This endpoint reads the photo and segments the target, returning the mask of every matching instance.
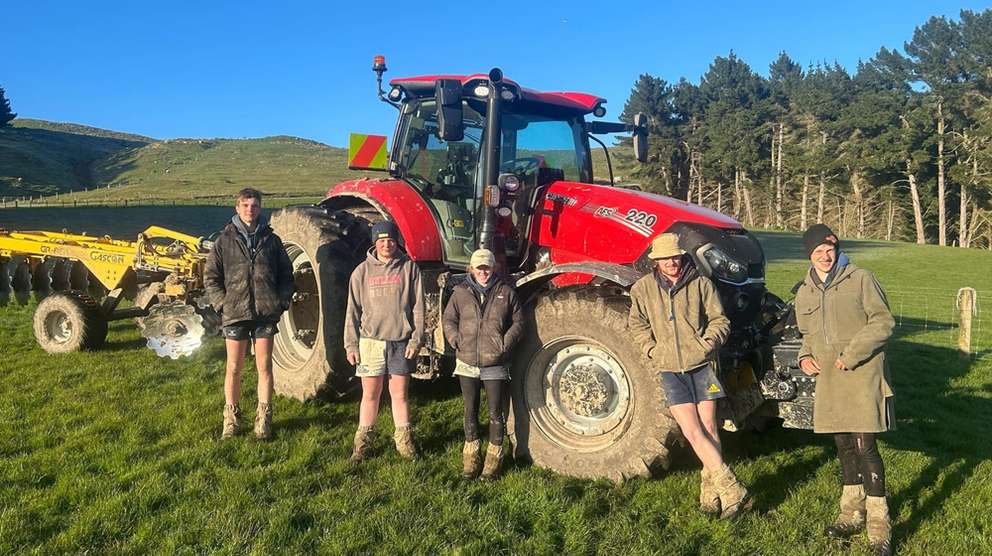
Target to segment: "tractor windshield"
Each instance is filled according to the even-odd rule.
[[[566,180],[574,181],[591,182],[588,144],[583,129],[581,118],[563,119],[528,113],[515,113],[509,112],[502,115],[501,172],[513,172],[525,177],[543,167],[561,169]]]
[[[464,136],[461,141],[445,141],[440,138],[436,103],[433,98],[423,98],[412,102],[403,108],[396,147],[393,153],[400,175],[420,191],[433,208],[440,225],[446,259],[453,262],[466,262],[477,244],[476,225],[481,217],[480,206],[485,164],[482,146],[486,122],[483,103],[463,101]],[[516,112],[512,106],[501,114],[500,173],[512,172],[524,179],[537,173],[540,168],[560,169],[567,180],[591,182],[591,167],[588,145],[581,116],[559,116],[537,112]]]

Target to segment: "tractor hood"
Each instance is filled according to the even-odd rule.
[[[564,181],[556,181],[549,186],[535,216],[530,235],[540,247],[548,249],[552,261],[557,264],[593,260],[630,265],[642,258],[654,237],[680,223],[699,229],[721,230],[733,233],[745,233],[738,221],[716,211],[660,195],[622,188]]]

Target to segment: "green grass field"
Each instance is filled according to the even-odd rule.
[[[247,436],[223,443],[218,440],[222,406],[223,344],[214,338],[189,360],[158,360],[129,323],[113,324],[104,350],[53,358],[35,346],[30,327],[32,306],[7,305],[0,314],[0,553],[236,553],[673,554],[787,554],[864,553],[863,541],[847,549],[826,542],[820,531],[834,518],[839,489],[839,470],[831,440],[807,432],[776,429],[762,433],[724,433],[727,457],[756,494],[756,511],[732,523],[711,520],[696,513],[698,467],[687,461],[656,478],[622,484],[576,480],[514,462],[503,479],[493,485],[460,480],[461,404],[453,379],[413,386],[414,416],[424,457],[411,463],[400,459],[386,437],[392,430],[387,411],[380,421],[376,457],[356,470],[346,463],[358,411],[355,397],[305,404],[280,398],[275,403],[275,440],[261,444]],[[890,347],[900,430],[883,435],[897,554],[992,554],[992,450],[989,435],[992,410],[992,323],[980,317],[974,356],[960,359],[954,350],[954,296],[960,286],[976,287],[984,307],[992,307],[992,253],[881,242],[848,242],[844,245],[854,261],[878,273],[901,323]],[[790,234],[763,233],[771,289],[784,297],[805,268],[798,238]],[[253,393],[242,403],[248,418],[253,418]],[[256,382],[248,371],[244,390],[251,393]]]

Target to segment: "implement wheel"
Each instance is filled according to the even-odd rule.
[[[36,341],[46,352],[55,354],[100,348],[106,338],[109,324],[99,311],[98,304],[91,298],[85,295],[72,292],[51,294],[40,302],[33,316],[33,328]]]
[[[342,392],[351,370],[344,353],[343,330],[350,274],[364,256],[363,248],[369,243],[368,220],[343,211],[328,211],[320,207],[287,207],[273,214],[270,225],[285,245],[293,269],[295,291],[290,308],[282,315],[273,344],[274,389],[278,394],[306,401],[313,398],[326,387]]]
[[[606,478],[619,482],[629,478],[650,476],[655,470],[669,466],[669,448],[676,444],[678,428],[665,407],[665,396],[656,373],[649,369],[626,329],[628,303],[622,295],[608,295],[597,288],[554,291],[541,297],[532,311],[528,331],[519,349],[512,374],[513,390],[512,430],[517,455],[529,456],[535,465],[580,478]]]

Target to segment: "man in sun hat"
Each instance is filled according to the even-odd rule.
[[[700,505],[704,512],[730,518],[750,508],[752,501],[747,490],[723,461],[716,417],[716,400],[726,396],[716,375],[713,362],[717,358],[720,345],[726,340],[730,327],[714,284],[699,274],[692,259],[679,244],[679,237],[673,233],[662,233],[652,241],[648,257],[657,262],[654,271],[638,280],[631,289],[631,306],[628,324],[633,336],[654,369],[660,371],[668,407],[703,466],[700,493]]]

